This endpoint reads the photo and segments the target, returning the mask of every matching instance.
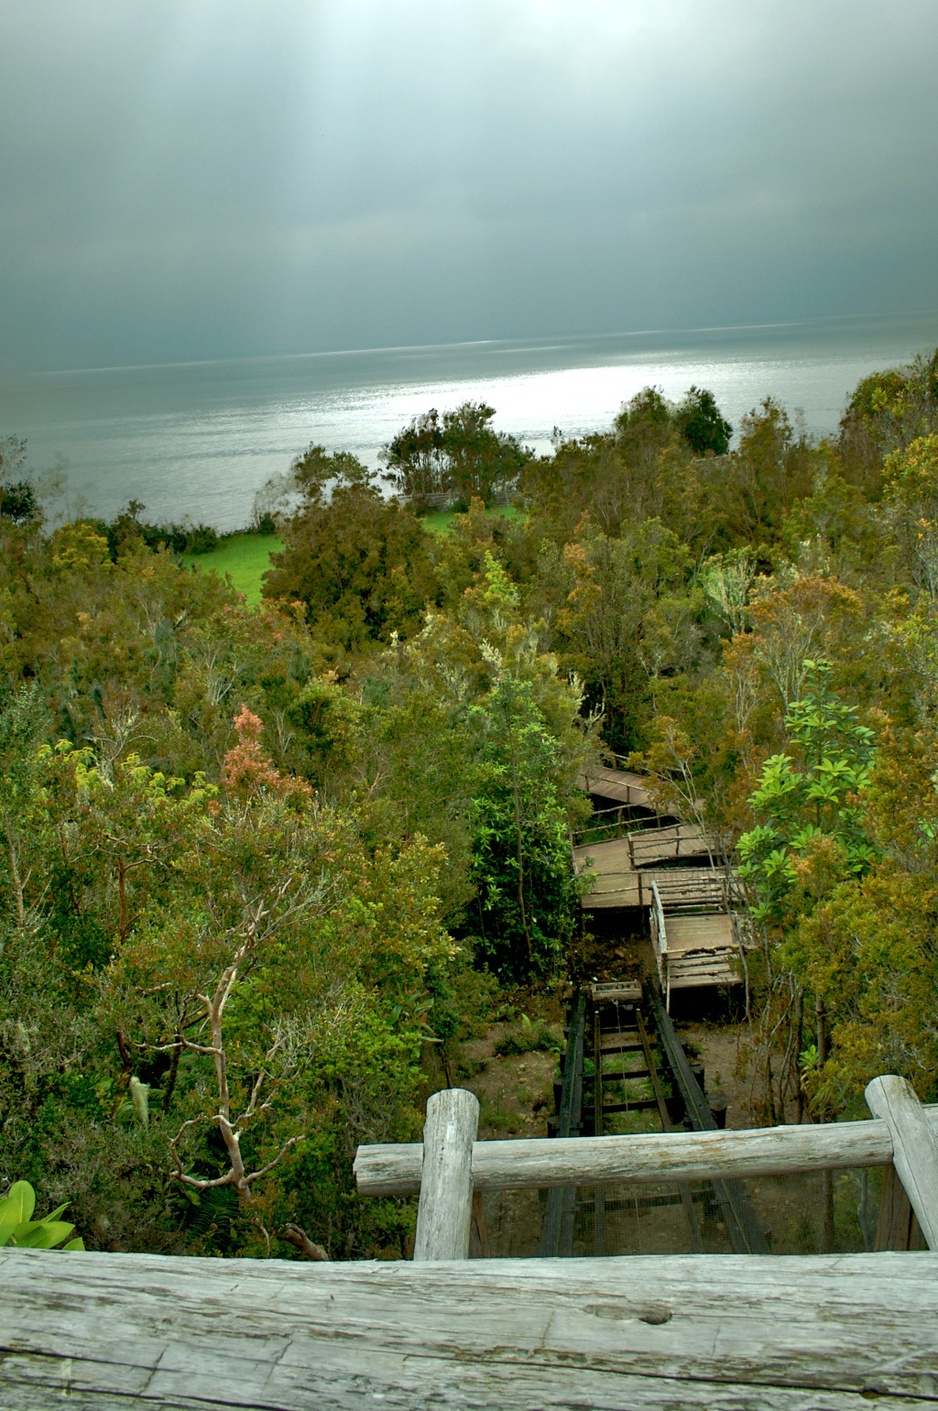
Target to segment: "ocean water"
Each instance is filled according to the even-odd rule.
[[[0,435],[26,436],[32,465],[39,470],[64,460],[69,486],[68,511],[113,515],[133,497],[144,503],[148,519],[204,521],[226,531],[247,524],[256,492],[271,475],[287,470],[292,458],[312,442],[354,453],[376,467],[381,447],[411,418],[433,406],[441,410],[482,398],[497,410],[495,426],[546,452],[554,427],[571,436],[608,427],[623,402],[649,384],[678,399],[692,384],[710,389],[732,425],[770,394],[815,436],[833,432],[855,383],[871,371],[903,363],[938,344],[938,311],[923,314],[740,327],[490,342],[37,374],[0,381]]]

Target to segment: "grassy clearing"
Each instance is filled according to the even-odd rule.
[[[216,549],[204,554],[183,554],[183,563],[223,576],[230,575],[234,587],[244,595],[249,605],[253,606],[260,602],[262,594],[261,580],[269,565],[270,555],[283,549],[282,541],[278,536],[247,533],[236,533],[222,540]],[[458,517],[458,511],[438,511],[423,516],[421,522],[428,531],[435,534],[444,534]],[[503,506],[492,511],[505,519],[521,518],[524,513],[513,506]]]
[[[183,563],[224,576],[229,575],[235,588],[244,595],[249,605],[255,605],[260,601],[262,593],[261,579],[269,566],[270,555],[282,549],[282,542],[278,536],[241,533],[225,538],[212,552],[198,555],[187,554],[183,556]]]
[[[461,511],[450,510],[446,511],[434,511],[421,516],[421,522],[428,531],[437,534],[445,533],[456,519],[460,517]],[[524,517],[524,512],[513,506],[503,506],[495,508],[490,512],[498,515],[504,519],[510,520]]]

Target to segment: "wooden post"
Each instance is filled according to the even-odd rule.
[[[884,1169],[874,1249],[878,1251],[903,1251],[922,1250],[927,1247],[907,1195],[894,1167],[891,1163]]]
[[[473,1147],[478,1131],[479,1103],[474,1094],[465,1089],[453,1088],[436,1092],[428,1100],[424,1134],[421,1182],[414,1253],[415,1262],[468,1259],[472,1216],[473,1186],[472,1167]]]
[[[893,1075],[885,1075],[872,1080],[864,1093],[871,1112],[888,1126],[893,1144],[893,1164],[905,1190],[929,1248],[938,1251],[938,1145],[922,1107],[910,1084],[903,1078]]]

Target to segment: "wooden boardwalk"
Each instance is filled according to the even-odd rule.
[[[735,938],[733,916],[715,914],[706,916],[665,916],[665,928],[659,936],[653,934],[659,975],[667,1003],[672,991],[700,986],[734,985],[740,982],[740,950]]]
[[[863,1411],[871,1405],[914,1411],[934,1408],[938,1397],[938,1254],[920,1253],[791,1257],[731,1256],[317,1264],[7,1249],[0,1252],[0,1404],[4,1411],[45,1411],[60,1404],[82,1411],[348,1411],[377,1406],[413,1411],[435,1404],[465,1411],[530,1411],[531,1407],[650,1411],[707,1408],[711,1411]]]
[[[649,908],[651,934],[661,986],[668,1002],[672,990],[740,983],[740,924],[734,913],[736,888],[732,874],[713,865],[720,854],[719,844],[696,825],[657,820],[616,837],[573,847],[575,873],[592,878],[581,901],[587,912],[634,907]],[[650,791],[641,788],[641,776],[605,768],[580,781],[594,797],[618,799],[625,803],[637,804],[640,796],[653,808]]]
[[[573,847],[574,868],[578,876],[592,875],[591,887],[582,900],[585,909],[634,906],[650,906],[652,902],[651,882],[655,882],[664,897],[674,904],[706,911],[726,905],[726,874],[720,869],[708,867],[636,868],[632,862],[633,855],[629,838],[625,837]]]
[[[584,895],[582,905],[587,909],[596,909],[650,905],[651,899],[647,873],[644,879],[644,892],[642,874],[633,868],[627,838],[621,837],[573,848],[574,867],[578,876],[592,874],[590,890]]]
[[[644,777],[635,773],[601,766],[593,766],[579,777],[579,787],[592,796],[610,802],[649,810],[654,813],[656,809]]]
[[[675,898],[651,882],[652,902],[649,913],[651,938],[666,1009],[670,1006],[671,991],[702,986],[736,985],[741,979],[741,950],[737,919],[726,901],[719,909],[707,908],[682,896]]]
[[[660,827],[650,827],[628,833],[627,838],[633,867],[640,869],[688,859],[711,861],[718,852],[717,842],[694,825],[674,824]]]

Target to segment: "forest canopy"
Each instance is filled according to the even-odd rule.
[[[358,1142],[415,1139],[425,1092],[442,1084],[460,1042],[510,987],[548,986],[578,972],[582,921],[567,832],[589,808],[576,783],[587,763],[613,751],[645,768],[668,811],[700,820],[744,873],[755,940],[746,975],[754,1062],[760,1067],[766,1121],[797,1108],[815,1118],[848,1113],[874,1073],[906,1073],[924,1098],[938,1099],[938,354],[861,381],[834,436],[816,442],[769,396],[732,430],[708,391],[694,387],[676,404],[651,387],[626,404],[611,426],[536,455],[493,427],[494,411],[480,402],[415,418],[384,450],[388,484],[350,455],[311,444],[263,502],[282,539],[255,609],[215,575],[186,565],[172,526],[148,526],[138,505],[111,521],[47,522],[23,442],[3,440],[0,459],[0,1183],[28,1180],[97,1248],[349,1258],[401,1252],[414,1217],[406,1202],[357,1202],[350,1163]],[[430,533],[422,513],[442,500],[458,508],[444,533]]]

